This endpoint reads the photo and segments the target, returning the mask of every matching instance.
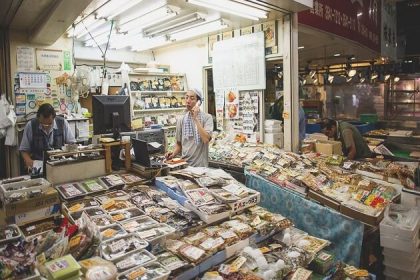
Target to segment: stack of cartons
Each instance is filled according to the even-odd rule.
[[[411,280],[420,279],[420,251],[419,247],[420,243],[419,234],[420,225],[419,212],[417,208],[410,208],[399,205],[391,205],[385,213],[385,216],[380,225],[380,234],[381,246],[384,247],[383,253],[385,269],[384,273],[387,279],[391,280],[398,279]]]
[[[265,120],[264,125],[264,143],[273,145],[277,145],[279,148],[283,148],[283,140],[284,136],[282,130],[282,121],[269,119],[270,120]]]

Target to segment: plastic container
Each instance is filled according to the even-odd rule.
[[[102,204],[109,200],[113,199],[116,200],[129,200],[130,198],[129,194],[121,190],[117,190],[119,191],[113,191],[97,197],[97,200]]]
[[[138,236],[144,240],[148,241],[150,243],[154,244],[158,241],[168,236],[176,231],[175,229],[166,224],[159,224],[161,223],[153,225],[154,226],[150,228],[137,231]]]
[[[170,271],[166,269],[160,264],[155,262],[144,266],[139,266],[126,271],[122,273],[118,276],[118,280],[167,280],[170,274]]]
[[[100,236],[102,241],[104,241],[112,239],[121,237],[126,235],[127,233],[119,224],[116,224],[106,227],[100,229]]]
[[[415,251],[412,253],[408,253],[401,251],[388,248],[383,248],[383,254],[385,257],[389,256],[393,258],[403,259],[410,262],[415,262],[420,259],[420,250]]]
[[[86,209],[94,207],[100,207],[100,203],[93,198],[88,198],[84,198],[84,199],[68,202],[64,202],[63,205],[62,203],[64,212],[69,213],[77,212]]]
[[[20,230],[17,225],[13,224],[9,225],[3,226],[0,227],[0,244],[3,244],[16,241],[20,239],[22,236],[22,234]]]
[[[111,174],[111,175],[104,176],[99,178],[99,179],[101,182],[105,186],[110,189],[115,188],[122,187],[125,185],[124,181],[119,175],[115,174]]]
[[[0,186],[1,194],[2,201],[6,203],[14,199],[13,198],[17,194],[21,194],[25,198],[30,197],[37,194],[34,192],[40,192],[51,186],[49,182],[43,178],[38,178],[36,179],[24,180],[16,182],[7,183]]]
[[[121,222],[139,217],[144,215],[144,212],[138,208],[137,207],[133,207],[131,208],[109,212],[109,214],[113,220],[117,222]]]
[[[86,195],[87,195],[87,193],[84,189],[79,183],[75,182],[73,183],[68,183],[60,185],[55,186],[55,187],[60,194],[62,198],[66,200],[70,200],[78,197],[82,197]]]
[[[420,226],[420,218],[419,211],[414,208],[409,208],[402,205],[391,204],[384,210],[384,217],[380,224],[380,234],[388,237],[392,237],[396,239],[407,240],[413,240],[419,230]]]
[[[420,267],[417,267],[417,270],[413,271],[406,271],[388,266],[385,266],[384,274],[388,277],[391,277],[396,279],[407,280],[417,280],[419,275],[420,275]]]
[[[90,217],[102,215],[107,215],[106,211],[99,207],[90,207],[92,208],[87,208],[81,211],[73,212],[69,213],[69,219],[74,223],[81,217],[83,212],[84,212]]]
[[[411,260],[410,260],[406,258],[400,258],[392,256],[386,255],[384,254],[385,257],[383,261],[384,265],[402,270],[411,272],[415,272],[417,268],[418,268],[420,264],[420,260],[419,258]]]
[[[154,226],[159,224],[158,222],[151,218],[147,216],[144,215],[139,217],[125,221],[120,223],[123,228],[129,233],[136,232],[142,230],[148,229],[154,227]]]
[[[146,249],[149,245],[148,241],[142,240],[137,234],[133,233],[132,234],[128,234],[124,236],[112,239],[102,242],[99,248],[100,253],[101,257],[106,260],[114,262],[116,260],[120,259],[125,254],[135,250]],[[125,242],[121,242],[122,239]],[[114,252],[111,251],[114,250]]]
[[[416,234],[412,240],[407,240],[395,238],[396,237],[392,236],[385,235],[381,233],[380,238],[380,242],[382,247],[390,248],[395,250],[407,252],[405,253],[414,253],[417,251],[420,244],[419,236],[419,232],[417,230]]]
[[[80,182],[80,185],[85,189],[87,193],[95,193],[105,191],[109,188],[100,180],[96,178],[92,179],[90,179]]]
[[[156,261],[156,257],[152,254],[146,250],[142,249],[138,250],[136,250],[126,254],[119,259],[113,262],[117,266],[118,273],[121,273],[137,266],[143,266],[149,263],[154,262]]]
[[[90,217],[93,223],[95,224],[100,228],[102,228],[110,226],[116,223],[115,222],[109,215],[96,215],[98,216],[94,216]]]

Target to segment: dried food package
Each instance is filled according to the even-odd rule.
[[[112,212],[115,211],[130,208],[135,206],[128,200],[116,199],[110,199],[105,201],[104,201],[101,206],[104,209],[108,212]]]
[[[3,242],[8,242],[19,239],[21,237],[21,233],[19,229],[16,224],[12,224],[10,225],[0,226],[0,244],[5,243]]]
[[[134,251],[124,255],[120,260],[115,261],[115,264],[119,273],[121,273],[130,269],[138,266],[142,266],[148,263],[156,260],[156,257],[154,256],[149,252],[143,249],[139,251]]]
[[[129,220],[122,222],[121,221],[121,226],[129,233],[136,232],[140,230],[151,228],[155,225],[159,223],[147,216],[139,216],[139,217]]]
[[[177,254],[180,248],[186,245],[187,245],[187,243],[183,241],[174,239],[166,239],[164,243],[164,247],[169,251],[175,254]]]
[[[111,174],[111,175],[104,176],[99,178],[99,179],[106,187],[110,189],[124,186],[124,181],[119,175],[115,174]]]
[[[97,198],[98,201],[102,204],[109,200],[113,199],[116,200],[128,200],[130,197],[131,196],[127,193],[121,190],[116,190],[118,191],[112,191],[98,197]]]
[[[67,212],[75,212],[83,210],[86,208],[95,207],[99,207],[100,205],[94,198],[90,198],[88,197],[83,199],[69,202],[64,202],[63,205]]]
[[[149,245],[147,241],[140,239],[135,233],[113,239],[108,240],[101,243],[100,248],[101,256],[105,259],[110,261],[114,261],[120,258],[126,254],[135,250],[144,249]]]
[[[206,253],[204,250],[192,245],[188,244],[178,249],[178,251],[180,255],[193,263],[199,263],[206,257]]]
[[[218,251],[223,247],[225,242],[223,238],[221,237],[212,238],[214,237],[209,237],[205,239],[199,244],[199,247],[207,252],[214,253]]]
[[[149,242],[149,243],[154,241],[159,238],[164,237],[175,232],[175,229],[165,224],[157,224],[152,227],[153,228],[139,230],[137,233],[139,237]]]
[[[114,211],[109,213],[113,221],[117,222],[121,222],[138,217],[144,215],[144,212],[139,209],[135,207],[130,208],[121,210]]]
[[[90,179],[88,180],[83,181],[80,183],[85,190],[90,193],[104,191],[108,188],[101,184],[99,179]]]
[[[103,241],[114,238],[120,237],[126,235],[126,231],[118,224],[115,224],[108,227],[100,229],[100,236],[102,241]]]
[[[96,224],[99,228],[109,226],[115,223],[115,222],[110,216],[106,215],[97,215],[99,216],[95,216],[91,217],[92,222]]]
[[[165,268],[168,270],[173,271],[179,269],[188,265],[188,263],[187,263],[174,254],[169,252],[164,252],[156,256],[157,257],[157,261]]]
[[[119,174],[119,175],[126,185],[135,184],[144,181],[144,179],[136,175],[130,173],[126,173],[124,174]]]
[[[221,237],[225,240],[226,247],[233,244],[240,240],[239,237],[233,230],[229,229],[222,229],[216,234]]]
[[[87,208],[81,211],[75,212],[70,213],[70,218],[75,222],[81,217],[83,213],[85,213],[90,217],[101,215],[106,215],[107,213],[101,208],[97,207],[93,207],[91,208]]]
[[[67,183],[69,184],[64,184],[56,186],[57,191],[58,191],[63,198],[64,199],[71,199],[82,196],[86,195],[88,193],[77,183]]]
[[[170,273],[170,271],[164,268],[161,264],[157,263],[151,263],[144,266],[145,267],[141,266],[133,268],[125,272],[121,273],[118,279],[121,280],[146,280],[163,279],[167,279]]]
[[[209,237],[204,233],[202,232],[197,232],[197,233],[189,235],[183,238],[183,242],[184,241],[190,244],[197,246],[203,241]]]

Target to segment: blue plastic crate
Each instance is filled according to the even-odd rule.
[[[321,132],[321,125],[319,124],[306,124],[306,133],[309,134]]]

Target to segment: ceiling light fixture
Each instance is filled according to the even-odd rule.
[[[172,33],[176,31],[181,31],[190,28],[195,25],[196,25],[205,21],[204,16],[198,13],[193,13],[185,16],[177,17],[171,20],[163,22],[162,24],[156,25],[143,30],[143,35],[153,37],[165,34],[166,33]]]
[[[106,19],[110,20],[121,14],[122,14],[138,4],[144,0],[114,0],[109,3],[109,4],[104,6],[98,10],[98,16],[101,17],[108,18]]]
[[[354,69],[352,69],[348,71],[348,76],[351,77],[356,76],[354,75],[358,72]]]
[[[140,40],[136,42],[136,43],[132,45],[132,50],[135,51],[143,51],[154,48],[163,46],[171,43],[167,36],[159,36],[161,37],[156,37],[149,39]]]
[[[358,12],[357,15],[357,17],[359,17],[363,15],[363,13],[362,12]]]
[[[304,49],[304,46],[299,46],[298,49]]]
[[[400,80],[400,79],[397,75],[394,79],[394,82],[399,82]]]
[[[316,73],[316,71],[315,70],[311,70],[309,74],[310,77],[313,78],[314,78],[314,77]]]
[[[210,9],[228,13],[234,15],[241,17],[246,18],[257,21],[262,18],[267,18],[267,14],[264,10],[235,2],[227,0],[218,0],[217,2],[213,0],[186,0],[187,2],[192,4]]]
[[[164,6],[146,13],[133,20],[127,21],[119,26],[119,32],[123,33],[128,32],[132,30],[137,30],[146,28],[165,21],[171,19],[177,15],[180,8],[172,6]]]
[[[222,30],[223,29],[228,28],[229,26],[223,19],[219,19],[214,21],[204,23],[196,26],[192,28],[178,32],[172,33],[170,35],[170,39],[178,41],[195,37],[209,33]]]
[[[374,79],[378,78],[378,73],[377,72],[373,72],[370,79],[372,80],[376,80]]]
[[[385,74],[384,80],[387,81],[389,80],[390,76],[388,73],[386,76]]]
[[[340,53],[336,53],[332,56],[337,57],[341,56],[341,54]]]
[[[360,79],[360,83],[364,83],[365,82],[365,78],[363,77],[361,78]]]
[[[331,85],[332,84],[334,80],[334,76],[332,75],[328,75],[328,81]]]

